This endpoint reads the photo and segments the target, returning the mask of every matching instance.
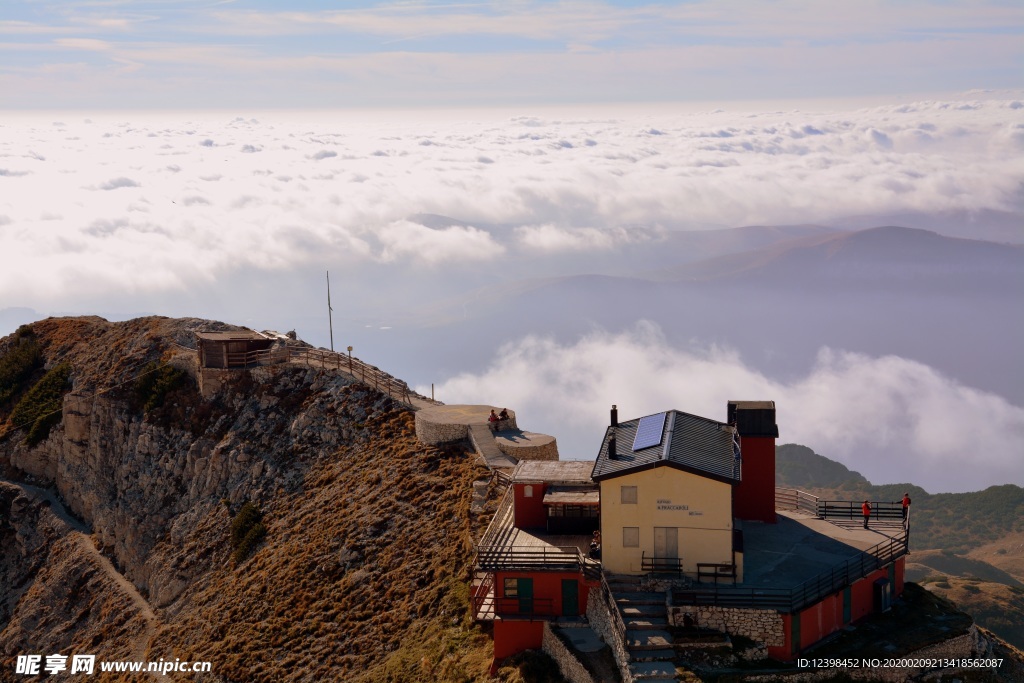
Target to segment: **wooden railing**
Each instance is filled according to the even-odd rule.
[[[818,497],[797,489],[775,487],[775,508],[786,510],[799,510],[814,515],[818,515]]]
[[[303,363],[311,367],[317,367],[345,372],[367,386],[371,386],[395,399],[410,404],[413,394],[406,383],[375,367],[365,363],[354,357],[339,353],[320,349],[289,347],[289,361]]]
[[[707,605],[778,610],[787,613],[797,612],[836,592],[902,556],[908,552],[907,534],[903,533],[873,546],[855,557],[826,571],[794,588],[788,589],[748,588],[729,586],[697,586],[672,592],[674,604]]]

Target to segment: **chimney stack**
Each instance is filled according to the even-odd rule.
[[[618,416],[617,405],[613,405],[611,409],[610,416],[610,423],[611,427],[618,427]]]

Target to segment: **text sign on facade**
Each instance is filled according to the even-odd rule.
[[[657,510],[662,511],[689,511],[689,505],[681,505],[673,504],[671,500],[667,499],[658,499],[656,502]]]

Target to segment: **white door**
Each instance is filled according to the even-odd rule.
[[[675,559],[679,557],[678,552],[678,529],[674,527],[654,527],[654,558],[670,558]]]

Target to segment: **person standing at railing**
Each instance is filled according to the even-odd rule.
[[[871,506],[868,500],[864,500],[862,505],[863,523],[863,528],[868,530],[869,526],[869,521],[871,513]]]
[[[908,492],[905,492],[902,501],[902,517],[904,529],[908,526],[908,522],[909,510],[911,503],[911,499]]]

